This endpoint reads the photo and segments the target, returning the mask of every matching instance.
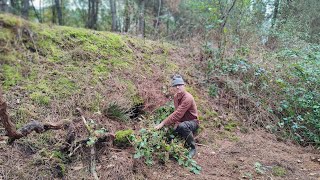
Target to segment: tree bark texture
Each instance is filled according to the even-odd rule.
[[[59,0],[55,0],[55,5],[58,18],[58,21],[59,25],[63,25],[63,18],[62,14],[61,1]]]
[[[125,8],[124,13],[125,17],[124,28],[124,32],[128,32],[130,25],[130,18],[129,7],[130,9],[129,4],[129,0],[125,0]]]
[[[98,14],[99,6],[99,0],[89,0],[88,7],[88,17],[86,27],[90,29],[95,29],[96,31],[97,27]]]
[[[110,0],[110,4],[112,19],[112,29],[110,30],[115,31],[117,31],[118,27],[117,29],[117,19],[116,8],[116,4],[115,0]]]
[[[138,35],[142,37],[146,36],[145,35],[145,0],[140,0],[139,3],[139,20]]]

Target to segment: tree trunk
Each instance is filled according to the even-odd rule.
[[[99,0],[89,0],[88,7],[88,17],[86,25],[87,28],[92,29],[97,29],[98,10],[99,8]]]
[[[230,13],[235,6],[237,0],[233,0],[233,1],[231,5],[224,14],[223,8],[221,3],[220,6],[221,10],[221,15],[220,20],[221,18],[222,22],[220,25],[219,30],[219,36],[220,36],[218,41],[219,55],[219,56],[222,60],[224,55],[226,43],[226,37],[224,29],[227,23],[228,19],[230,15]]]
[[[63,21],[62,12],[61,4],[60,0],[55,0],[55,5],[58,17],[58,21],[59,25],[63,25]]]
[[[272,23],[271,28],[273,28],[276,22],[277,17],[278,13],[280,0],[275,0],[274,5],[274,10],[272,19]]]
[[[31,1],[32,5],[32,9],[33,9],[36,16],[39,22],[41,22],[42,21],[40,16],[33,3],[33,1]]]
[[[7,12],[8,10],[7,0],[0,0],[0,12]]]
[[[138,32],[138,36],[145,37],[145,21],[144,17],[145,13],[144,15],[145,11],[145,0],[140,0],[139,3],[139,23]]]
[[[154,34],[155,38],[157,36],[159,31],[158,30],[159,25],[160,23],[159,22],[161,10],[162,2],[162,0],[159,0],[157,13],[156,22],[154,27],[155,29]]]
[[[53,24],[56,24],[56,8],[54,4],[54,2],[52,2],[51,11],[52,9],[52,19],[51,20]]]
[[[125,17],[124,28],[124,32],[128,32],[130,25],[130,20],[129,5],[129,0],[125,0],[125,8],[124,13]]]
[[[23,0],[22,15],[22,16],[24,19],[28,19],[29,15],[29,9],[30,3],[29,5],[29,0]]]
[[[112,29],[110,30],[114,31],[117,31],[117,20],[116,9],[116,5],[115,0],[110,0],[110,4],[112,19]]]
[[[43,19],[42,6],[42,2],[43,1],[39,0],[39,13],[40,19],[40,23],[43,23]]]

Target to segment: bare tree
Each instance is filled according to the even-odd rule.
[[[116,4],[115,0],[110,0],[110,4],[112,19],[112,29],[110,30],[115,31],[117,31],[118,30],[117,23],[116,6]]]

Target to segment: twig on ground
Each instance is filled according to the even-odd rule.
[[[95,153],[95,143],[91,145],[90,150],[90,159],[91,161],[90,166],[90,170],[95,180],[99,180],[99,178],[96,171]],[[79,113],[88,132],[90,137],[94,135],[92,130],[89,125],[88,125],[86,120],[81,109],[80,108],[76,108],[76,109]]]

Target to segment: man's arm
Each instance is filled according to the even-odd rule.
[[[187,98],[180,104],[176,110],[163,121],[158,125],[154,127],[156,128],[154,129],[160,129],[165,125],[170,125],[174,123],[179,121],[184,115],[187,110],[191,107],[192,103],[192,99],[189,99]]]

